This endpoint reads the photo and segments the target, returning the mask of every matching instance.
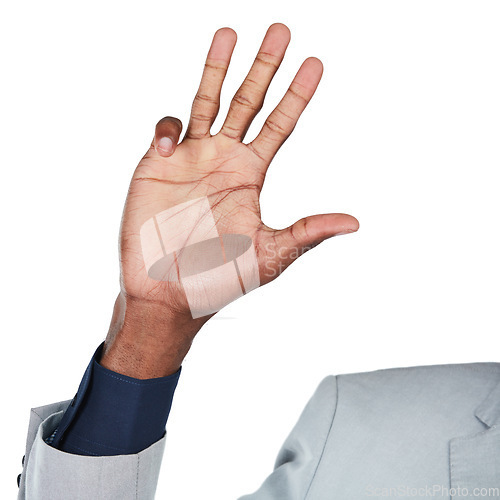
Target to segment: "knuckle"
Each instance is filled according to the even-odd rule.
[[[224,66],[218,65],[212,62],[208,62],[208,60],[205,64],[205,70],[207,70],[207,69],[225,73],[227,69],[226,66]]]
[[[291,124],[295,123],[296,121],[296,119],[291,116],[278,106],[275,110],[275,112],[281,115]]]
[[[268,164],[269,163],[264,156],[264,154],[252,143],[247,144],[248,147],[257,158],[263,162]]]
[[[282,136],[288,136],[290,133],[289,129],[285,127],[276,121],[268,118],[265,123],[266,127],[272,131],[273,132],[278,134]]]
[[[219,132],[219,134],[220,134],[231,140],[239,140],[240,136],[239,132],[235,129],[226,125],[226,126],[222,128]],[[233,133],[229,132],[228,131],[228,130],[233,131]]]
[[[305,104],[307,104],[309,101],[305,96],[300,93],[297,89],[292,86],[288,89],[288,91],[292,96],[301,101]]]
[[[275,71],[278,69],[279,65],[276,56],[274,56],[265,52],[259,52],[256,57],[256,61],[271,68]]]
[[[247,96],[245,93],[241,92],[237,92],[232,100],[237,104],[254,112],[257,112],[261,110],[262,104],[258,103],[255,103],[254,100]]]
[[[191,117],[194,120],[206,122],[210,122],[212,119],[212,117],[211,116],[199,113],[192,113]]]
[[[218,106],[219,103],[217,99],[215,99],[209,95],[201,93],[197,93],[195,97],[195,101],[199,101],[205,103],[207,103]]]

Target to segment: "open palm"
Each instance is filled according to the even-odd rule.
[[[236,41],[236,33],[227,27],[216,32],[208,54],[200,87],[194,101],[187,131],[181,143],[177,146],[182,127],[179,120],[168,117],[158,122],[154,141],[135,171],[130,186],[122,220],[120,242],[121,288],[125,296],[142,300],[168,303],[174,310],[187,311],[186,298],[178,282],[155,280],[148,275],[141,249],[140,231],[143,223],[158,213],[192,200],[207,198],[219,233],[245,235],[252,239],[257,259],[260,285],[269,282],[306,250],[329,237],[357,230],[358,222],[354,217],[344,214],[328,214],[306,217],[286,229],[276,230],[267,227],[261,220],[259,198],[267,169],[273,157],[292,131],[300,115],[316,90],[322,73],[322,64],[318,59],[310,58],[303,63],[284,97],[267,119],[261,131],[253,141],[247,144],[242,142],[251,122],[262,106],[267,89],[284,56],[290,37],[289,29],[281,24],[274,24],[268,30],[252,68],[231,102],[230,110],[220,131],[211,136],[210,129],[218,113],[221,88]]]

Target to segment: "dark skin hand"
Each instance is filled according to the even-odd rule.
[[[207,58],[200,86],[193,103],[190,119],[184,138],[178,143],[182,128],[181,121],[167,116],[157,124],[154,140],[134,172],[130,185],[120,228],[120,292],[117,298],[101,364],[114,371],[138,378],[164,377],[177,371],[189,349],[196,334],[211,315],[196,319],[191,316],[184,291],[178,282],[155,281],[149,277],[142,257],[139,233],[143,223],[157,213],[196,198],[208,197],[219,233],[235,233],[250,236],[256,249],[261,285],[272,281],[302,253],[330,237],[356,231],[360,225],[351,215],[334,213],[305,217],[288,228],[275,230],[265,225],[261,219],[259,198],[267,170],[275,154],[292,132],[300,115],[314,94],[322,74],[322,64],[317,58],[309,58],[304,61],[283,98],[267,119],[257,137],[250,142],[243,142],[247,130],[262,106],[267,89],[283,58],[290,39],[290,32],[284,24],[274,24],[269,28],[249,73],[234,97],[222,128],[217,134],[211,136],[211,127],[218,115],[221,89],[236,41],[236,34],[231,28],[222,28],[215,33]]]

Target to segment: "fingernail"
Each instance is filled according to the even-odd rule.
[[[157,150],[159,150],[162,152],[170,154],[173,150],[173,141],[168,137],[162,137],[157,143]]]
[[[355,232],[356,231],[352,229],[348,229],[348,230],[343,231],[335,234],[335,236],[343,235],[348,234]]]

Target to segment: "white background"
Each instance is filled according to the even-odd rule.
[[[277,451],[321,379],[326,375],[401,366],[499,360],[500,151],[500,4],[495,1],[336,1],[164,2],[17,2],[1,8],[1,215],[2,445],[5,462],[1,469],[2,498],[13,498],[23,453],[29,408],[73,397],[93,350],[105,338],[118,288],[118,228],[131,174],[151,141],[155,123],[164,115],[178,116],[186,125],[212,35],[222,25],[234,28],[239,38],[223,90],[221,113],[212,132],[217,132],[230,99],[247,72],[269,24],[279,21],[288,24],[293,35],[285,61],[271,86],[264,108],[246,138],[252,139],[306,57],[316,55],[326,66],[320,87],[293,134],[273,162],[262,195],[262,216],[269,226],[283,227],[307,214],[344,211],[359,218],[359,233],[333,239],[308,253],[275,282],[228,306],[201,331],[185,363],[169,421],[167,444],[156,498],[195,499],[232,499],[256,489],[271,470]]]

